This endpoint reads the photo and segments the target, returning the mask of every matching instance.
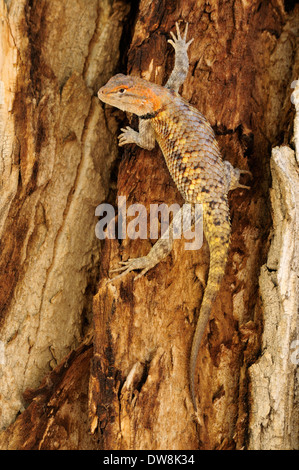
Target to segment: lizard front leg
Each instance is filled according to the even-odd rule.
[[[175,51],[175,63],[174,68],[165,86],[166,88],[171,89],[177,92],[185,80],[188,72],[189,66],[189,60],[187,51],[189,46],[193,42],[194,38],[193,38],[187,42],[186,41],[188,29],[188,22],[186,25],[185,30],[182,38],[181,36],[178,23],[176,22],[177,37],[175,37],[174,33],[170,32],[173,39],[169,39],[168,42],[174,47]]]
[[[139,147],[151,150],[155,147],[155,134],[150,122],[146,120],[139,119],[139,133],[128,126],[126,128],[122,128],[122,133],[118,136],[119,142],[119,146],[122,146],[126,144],[133,143],[137,144]]]

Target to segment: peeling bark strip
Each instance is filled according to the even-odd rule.
[[[296,110],[294,122],[294,132],[295,152],[288,146],[275,147],[272,151],[270,164],[272,177],[272,187],[270,193],[273,217],[273,235],[266,264],[262,266],[260,278],[260,288],[264,310],[264,329],[262,339],[262,354],[258,361],[249,368],[251,382],[252,402],[250,413],[250,433],[249,448],[257,450],[270,449],[276,450],[283,449],[299,449],[299,434],[298,430],[299,414],[299,377],[298,373],[299,355],[299,256],[298,245],[299,223],[299,148],[297,144],[299,140],[299,130],[298,126],[299,112],[299,81],[296,81],[295,90],[292,95],[291,100]]]
[[[250,445],[251,449],[298,449],[299,445],[298,420],[299,416],[298,375],[299,324],[298,311],[299,286],[298,275],[299,259],[298,244],[299,222],[299,177],[295,154],[288,146],[274,148],[272,152],[271,169],[273,180],[271,193],[274,233],[266,264],[261,268],[260,285],[264,309],[264,328],[262,344],[263,355],[250,369],[253,402],[251,410]]]
[[[298,41],[299,7],[285,9],[283,0],[260,1],[142,0],[129,11],[131,2],[107,0],[39,0],[0,0],[0,90],[0,341],[4,343],[5,367],[0,360],[0,419],[2,428],[12,424],[0,434],[0,449],[192,449],[297,448],[295,397],[296,384],[291,344],[296,340],[293,292],[296,268],[289,250],[285,251],[287,232],[291,245],[298,237],[290,196],[298,185],[291,168],[294,157],[290,149],[278,147],[272,155],[273,186],[270,171],[271,148],[290,143],[293,132],[292,82],[299,78]],[[224,158],[240,168],[249,167],[254,177],[251,193],[240,192],[231,196],[232,237],[226,274],[199,357],[197,390],[200,397],[201,426],[195,427],[188,389],[187,363],[193,330],[205,285],[209,257],[206,245],[198,252],[186,252],[178,239],[171,256],[134,285],[130,276],[116,286],[104,284],[108,271],[120,260],[147,254],[152,241],[144,240],[107,241],[99,259],[100,245],[94,234],[96,206],[114,197],[115,166],[119,153],[116,136],[125,123],[125,116],[101,105],[95,96],[99,88],[116,72],[131,73],[164,85],[172,67],[173,53],[166,41],[177,20],[188,21],[190,36],[195,38],[190,50],[191,69],[181,94],[207,116],[215,129]],[[158,150],[148,153],[133,147],[123,153],[118,176],[118,195],[127,196],[128,203],[182,203]],[[94,351],[90,347],[90,336],[81,341],[91,314],[92,295],[98,288],[94,301]],[[274,233],[272,241],[269,189],[270,185]],[[89,421],[87,415],[87,389],[89,383]],[[90,423],[94,434],[92,439],[88,430]],[[101,280],[97,287],[100,260]],[[287,170],[294,184],[285,177]],[[287,278],[287,296],[283,286]],[[92,354],[91,375],[88,370]]]

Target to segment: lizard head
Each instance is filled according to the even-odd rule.
[[[128,76],[121,74],[117,74],[108,81],[98,92],[98,96],[100,100],[108,104],[116,107],[124,111],[136,114],[138,116],[140,116],[154,113],[161,109],[164,103],[165,97],[168,92],[165,88],[137,77]]]

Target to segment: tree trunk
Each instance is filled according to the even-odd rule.
[[[298,7],[281,0],[244,2],[240,1],[163,0],[131,2],[107,0],[73,1],[43,0],[0,0],[1,21],[0,80],[0,252],[0,410],[0,449],[298,449],[298,377],[296,371],[298,344],[298,250],[295,244],[298,237],[299,85],[292,96],[291,84],[298,78]],[[112,203],[117,210],[117,196],[125,196],[127,204],[182,203],[158,146],[151,152],[132,145],[119,149],[116,136],[129,119],[134,127],[137,119],[99,102],[95,92],[115,73],[122,72],[139,76],[164,85],[172,69],[174,53],[167,40],[177,21],[189,22],[188,38],[195,37],[189,51],[190,69],[180,93],[207,117],[214,129],[224,158],[240,168],[252,171],[251,190],[237,189],[230,194],[232,230],[228,265],[197,360],[196,391],[199,398],[199,422],[194,419],[189,390],[188,367],[190,347],[208,273],[209,253],[206,242],[200,251],[185,251],[184,240],[176,240],[171,255],[134,283],[134,273],[107,285],[108,272],[122,260],[147,254],[155,240],[98,240],[95,235],[95,208],[102,202]],[[291,147],[294,132],[295,152]]]

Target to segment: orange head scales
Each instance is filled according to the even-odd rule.
[[[171,92],[162,86],[149,82],[146,80],[136,77],[128,76],[121,74],[117,74],[108,81],[98,92],[98,96],[101,101],[127,112],[133,113],[141,117],[155,115],[165,106],[170,97]]]

